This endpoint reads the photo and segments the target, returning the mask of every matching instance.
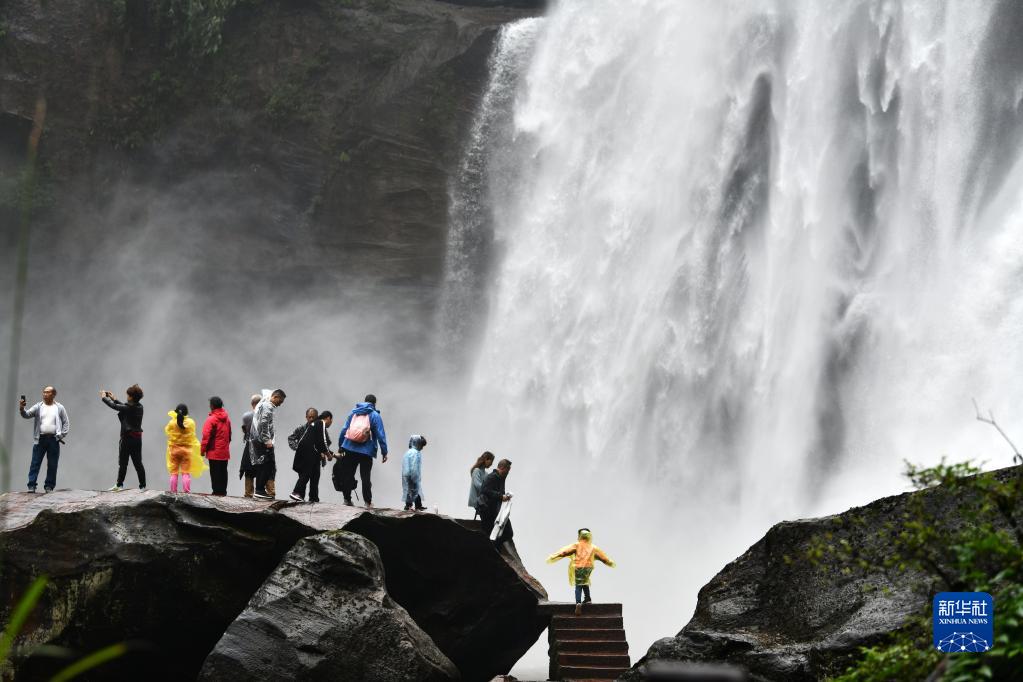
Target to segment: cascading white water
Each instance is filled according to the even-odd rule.
[[[1008,452],[993,431],[975,422],[971,397],[993,410],[1008,431],[1023,434],[1020,338],[1023,331],[1023,132],[1023,3],[633,0],[560,0],[541,23],[506,28],[495,63],[529,36],[532,56],[517,80],[494,77],[507,103],[509,84],[518,83],[508,129],[490,127],[489,159],[515,159],[515,168],[503,168],[487,220],[458,223],[463,230],[493,230],[493,258],[469,257],[476,281],[487,282],[486,315],[448,298],[481,332],[467,400],[472,427],[518,455],[509,487],[531,492],[533,504],[515,511],[531,535],[520,540],[530,558],[570,540],[576,524],[590,525],[624,565],[614,578],[597,577],[598,592],[625,600],[636,658],[655,636],[669,635],[686,622],[699,585],[773,522],[796,515],[835,510],[898,490],[903,458],[929,463],[944,454],[1009,464]],[[460,241],[452,241],[451,263],[458,263]]]

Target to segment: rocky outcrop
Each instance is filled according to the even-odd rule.
[[[458,671],[402,607],[393,601],[384,586],[384,568],[377,548],[362,536],[337,530],[300,540],[253,596],[244,611],[233,621],[205,662],[198,679],[211,682],[240,682],[257,679],[353,682],[438,682],[461,679]]]
[[[112,493],[62,491],[46,495],[7,493],[0,498],[3,509],[0,545],[4,557],[0,622],[7,622],[15,604],[34,578],[45,574],[51,581],[17,642],[23,653],[8,671],[24,679],[44,679],[66,663],[28,653],[42,643],[85,652],[116,642],[129,642],[130,653],[97,672],[96,679],[125,679],[141,668],[152,679],[195,679],[207,656],[229,631],[225,647],[238,657],[242,651],[267,651],[270,640],[278,643],[273,660],[284,662],[296,655],[315,669],[315,631],[300,619],[334,599],[342,599],[346,586],[332,582],[330,577],[347,571],[362,575],[363,585],[348,595],[368,607],[364,615],[397,643],[432,640],[441,657],[424,648],[418,663],[410,661],[404,671],[450,675],[443,659],[451,661],[463,680],[485,680],[505,671],[537,640],[547,623],[537,615],[537,602],[546,596],[532,582],[519,578],[525,569],[497,553],[481,534],[445,517],[326,504],[309,505],[139,491]],[[273,602],[282,582],[302,562],[309,566],[302,589],[288,596],[295,603]],[[284,615],[290,607],[299,621],[278,623],[277,634],[259,628],[269,614]],[[376,545],[383,572],[376,572],[377,553],[366,554],[367,545],[348,536],[319,536],[324,532],[344,529]],[[297,541],[312,536],[321,538],[294,554]],[[306,600],[319,592],[322,606]],[[341,641],[351,633],[329,633]],[[245,611],[242,623],[231,625]]]
[[[963,507],[971,502],[941,487],[882,499],[836,516],[780,523],[700,590],[694,618],[674,637],[658,640],[624,679],[642,680],[639,670],[650,661],[688,661],[732,663],[747,668],[753,680],[809,682],[839,673],[858,658],[860,647],[878,644],[905,625],[908,617],[926,610],[935,591],[933,576],[882,568],[892,549],[887,535],[907,522],[909,506],[952,527],[961,522]]]
[[[466,680],[488,680],[498,673],[507,672],[547,627],[549,617],[537,611],[537,597],[543,590],[534,582],[531,589],[522,589],[523,579],[507,566],[522,567],[521,563],[489,550],[489,542],[482,533],[457,526],[436,515],[424,515],[406,519],[364,514],[345,527],[369,539],[378,547],[386,565],[388,590],[457,666]],[[445,557],[443,562],[422,560],[439,554]]]

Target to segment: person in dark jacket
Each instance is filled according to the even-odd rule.
[[[488,474],[484,480],[478,499],[481,527],[485,535],[489,537],[503,502],[511,499],[512,495],[505,493],[505,483],[511,467],[511,460],[501,459],[495,470]],[[505,525],[502,535],[495,541],[499,544],[514,537],[510,519]]]
[[[316,503],[320,501],[318,488],[321,469],[332,456],[330,449],[331,442],[327,430],[332,424],[332,412],[323,410],[306,428],[300,439],[294,457],[293,468],[299,475],[294,491],[290,495],[291,500],[304,501],[307,483],[309,488],[309,503]]]
[[[127,471],[127,464],[130,459],[137,473],[140,490],[146,489],[146,474],[142,459],[142,433],[143,407],[140,402],[144,393],[137,383],[126,389],[127,402],[121,402],[109,391],[100,391],[100,397],[106,405],[117,412],[120,423],[120,439],[119,446],[117,484],[107,490],[113,492],[122,491]]]
[[[243,439],[243,452],[240,460],[239,479],[244,478],[244,497],[253,498],[256,471],[251,461],[249,439],[249,434],[255,409],[263,397],[259,394],[254,394],[250,400],[251,409],[243,414],[241,427]]]
[[[382,456],[382,462],[388,462],[388,447],[382,419],[376,407],[377,398],[372,394],[368,394],[349,414],[341,431],[341,459],[336,465],[344,499],[344,504],[352,506],[351,495],[356,486],[355,473],[358,467],[363,488],[363,497],[367,508],[372,508],[371,468],[377,453],[378,445]]]
[[[207,459],[209,463],[212,486],[212,496],[226,496],[227,492],[228,472],[228,462],[230,458],[231,425],[229,416],[220,397],[214,396],[209,399],[210,413],[204,424],[201,445],[201,452]]]

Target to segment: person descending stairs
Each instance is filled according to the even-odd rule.
[[[571,556],[568,569],[569,581],[575,588],[575,605],[551,603],[547,608],[553,613],[549,630],[550,680],[614,679],[627,670],[630,665],[620,604],[593,604],[590,593],[590,578],[597,560],[613,568],[616,564],[599,548],[592,544],[592,532],[587,528],[580,528],[577,541],[548,556],[548,564]]]

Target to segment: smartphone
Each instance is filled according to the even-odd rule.
[[[21,394],[20,399],[22,402],[26,402],[26,396]]]

